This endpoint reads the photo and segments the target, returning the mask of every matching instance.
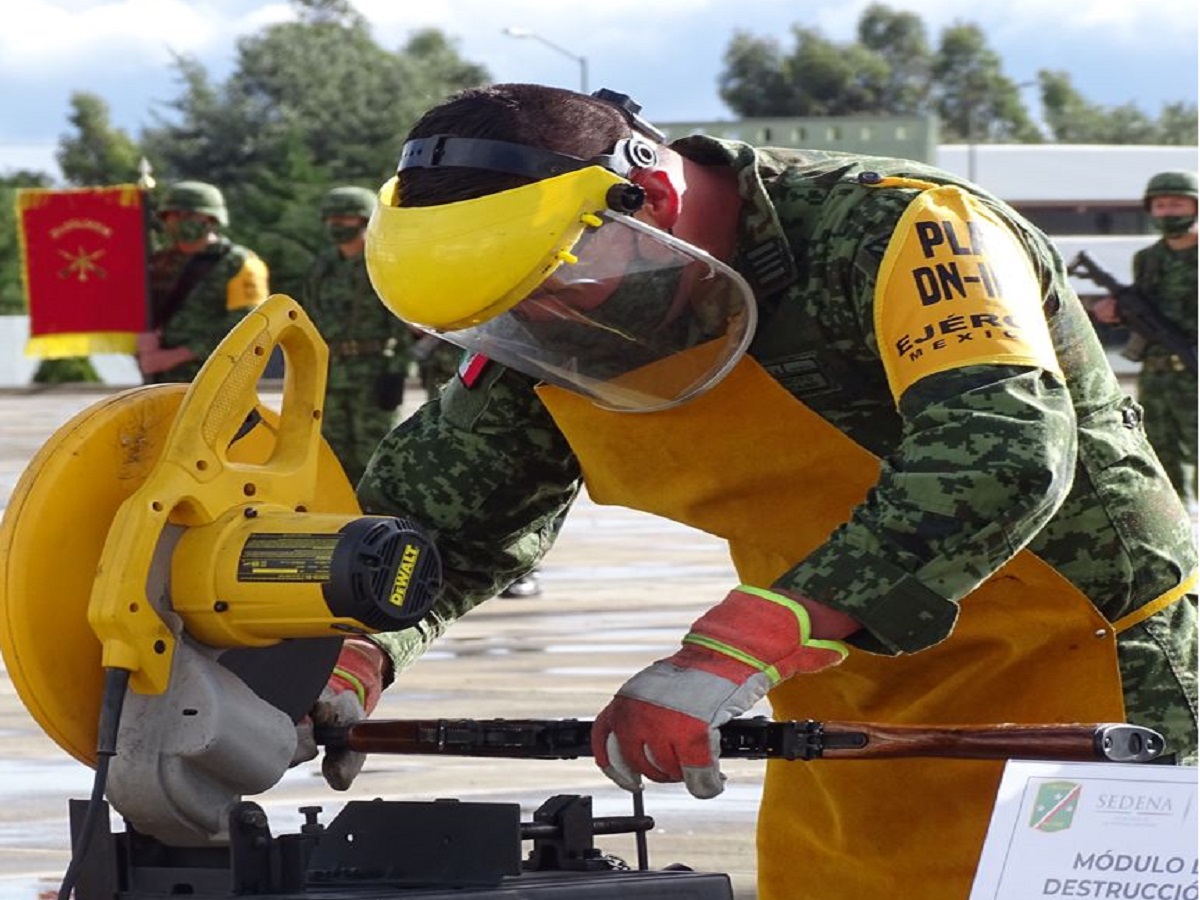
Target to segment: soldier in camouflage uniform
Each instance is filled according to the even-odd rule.
[[[666,145],[619,94],[600,99],[533,85],[497,85],[453,97],[417,122],[368,234],[368,266],[380,298],[406,320],[436,331],[472,352],[442,396],[384,439],[358,489],[364,511],[415,517],[436,531],[447,583],[434,611],[420,629],[381,638],[380,684],[400,671],[454,620],[539,560],[584,481],[592,499],[657,513],[727,538],[742,583],[693,624],[679,651],[628,679],[592,727],[597,763],[621,786],[638,790],[641,780],[681,781],[698,797],[721,791],[715,728],[767,695],[776,717],[924,724],[1133,721],[1162,731],[1180,760],[1194,759],[1196,744],[1196,557],[1189,520],[1144,436],[1140,408],[1123,394],[1050,240],[995,196],[946,172],[912,161],[760,147],[694,135]],[[962,899],[968,894],[1002,768],[996,761],[906,760],[768,765],[758,831],[759,897]]]
[[[204,362],[227,333],[248,311],[268,297],[268,268],[254,252],[225,238],[218,230],[230,223],[222,192],[214,186],[203,182],[183,181],[168,187],[159,205],[158,214],[169,244],[151,254],[148,277],[151,302],[151,329],[139,335],[137,349],[138,364],[147,383],[191,382]]]
[[[378,301],[368,278],[363,257],[365,227],[376,202],[374,192],[353,185],[330,189],[321,202],[320,214],[331,243],[315,260],[302,292],[301,302],[329,346],[329,368],[322,431],[352,482],[359,480],[373,451],[394,422],[396,410],[401,403],[413,336],[411,330]]]
[[[1142,200],[1161,239],[1136,253],[1133,260],[1134,285],[1144,298],[1155,304],[1166,319],[1195,345],[1197,340],[1197,244],[1197,173],[1172,171],[1156,174],[1149,180]],[[1138,382],[1138,397],[1145,409],[1147,435],[1183,502],[1195,504],[1197,497],[1197,380],[1178,356],[1157,342],[1148,343],[1136,334],[1141,364]],[[1120,322],[1114,298],[1103,298],[1092,311],[1101,322]]]

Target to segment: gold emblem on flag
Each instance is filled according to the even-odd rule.
[[[108,274],[96,261],[105,255],[105,249],[98,249],[90,252],[81,247],[73,254],[63,250],[58,251],[60,256],[68,260],[68,264],[57,272],[59,277],[65,279],[73,276],[80,282],[86,282],[92,276],[104,279]]]

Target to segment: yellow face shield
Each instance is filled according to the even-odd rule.
[[[608,210],[610,191],[630,183],[600,167],[591,167],[481,198],[433,207],[396,207],[395,184],[385,185],[367,233],[367,267],[377,294],[398,316],[459,346],[543,381],[584,394],[602,407],[622,411],[654,411],[680,404],[718,383],[744,353],[755,331],[756,307],[751,288],[733,269],[701,250],[625,214]]]
[[[571,256],[569,252],[585,229],[585,217],[606,209],[609,190],[629,183],[608,170],[593,166],[511,190],[439,206],[397,207],[397,178],[384,184],[366,232],[365,260],[372,285],[384,304],[403,320],[433,330],[448,331],[476,324],[513,306]]]
[[[584,394],[602,407],[620,411],[656,411],[682,403],[716,384],[742,356],[754,333],[756,308],[750,288],[736,272],[694,247],[622,214],[602,213],[600,224],[583,235],[572,250],[576,262],[563,264],[518,303],[504,313],[472,327],[441,334],[447,340],[543,381]]]

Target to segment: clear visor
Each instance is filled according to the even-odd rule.
[[[502,314],[471,328],[438,333],[447,340],[540,380],[585,395],[602,407],[620,411],[655,411],[679,404],[714,386],[742,356],[754,333],[756,309],[752,292],[744,279],[729,267],[695,247],[629,217],[605,211],[570,251],[576,261],[565,261],[521,301]]]

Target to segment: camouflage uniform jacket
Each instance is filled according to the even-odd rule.
[[[883,461],[877,485],[844,526],[776,582],[857,617],[864,627],[851,641],[876,653],[916,652],[943,639],[951,628],[959,600],[1025,546],[1034,550],[1077,585],[1112,621],[1178,584],[1196,565],[1188,520],[1144,439],[1138,406],[1122,394],[1082,306],[1069,286],[1061,260],[1044,237],[999,200],[966,184],[1006,221],[1028,250],[1043,291],[1045,312],[1065,378],[1021,367],[973,366],[930,375],[906,390],[897,406],[887,383],[873,324],[874,285],[885,248],[915,189],[869,187],[857,177],[864,172],[965,184],[947,173],[914,162],[822,152],[764,149],[692,136],[672,146],[702,164],[728,166],[737,172],[743,202],[738,250],[732,265],[748,278],[759,302],[760,322],[749,353],[792,394]],[[553,538],[556,518],[579,490],[579,465],[525,376],[495,365],[469,390],[456,378],[434,404],[399,426],[382,445],[358,490],[366,512],[412,515],[436,530],[447,569],[447,587],[426,627],[384,639],[400,667],[408,663],[445,625],[534,564]],[[1171,662],[1185,667],[1190,644]]]
[[[187,346],[197,358],[151,377],[157,383],[191,381],[204,362],[232,327],[251,309],[267,298],[267,272],[265,264],[249,249],[221,237],[198,254],[182,254],[173,246],[156,251],[149,260],[149,283],[153,327],[161,329],[161,345],[165,348]],[[176,289],[183,277],[192,282],[185,292]],[[200,266],[199,276],[187,274],[187,268]]]
[[[1197,289],[1198,249],[1197,245],[1178,251],[1173,250],[1161,239],[1135,253],[1133,260],[1134,282],[1139,291],[1156,306],[1163,316],[1186,334],[1193,346],[1197,340],[1198,288]],[[1144,358],[1170,355],[1170,350],[1155,342],[1147,347]]]
[[[330,246],[319,254],[303,286],[300,302],[329,346],[330,354],[328,391],[354,391],[370,404],[371,387],[376,378],[386,373],[405,373],[409,359],[407,349],[413,338],[409,327],[390,312],[377,297],[369,281],[363,256],[343,257],[336,247]]]

